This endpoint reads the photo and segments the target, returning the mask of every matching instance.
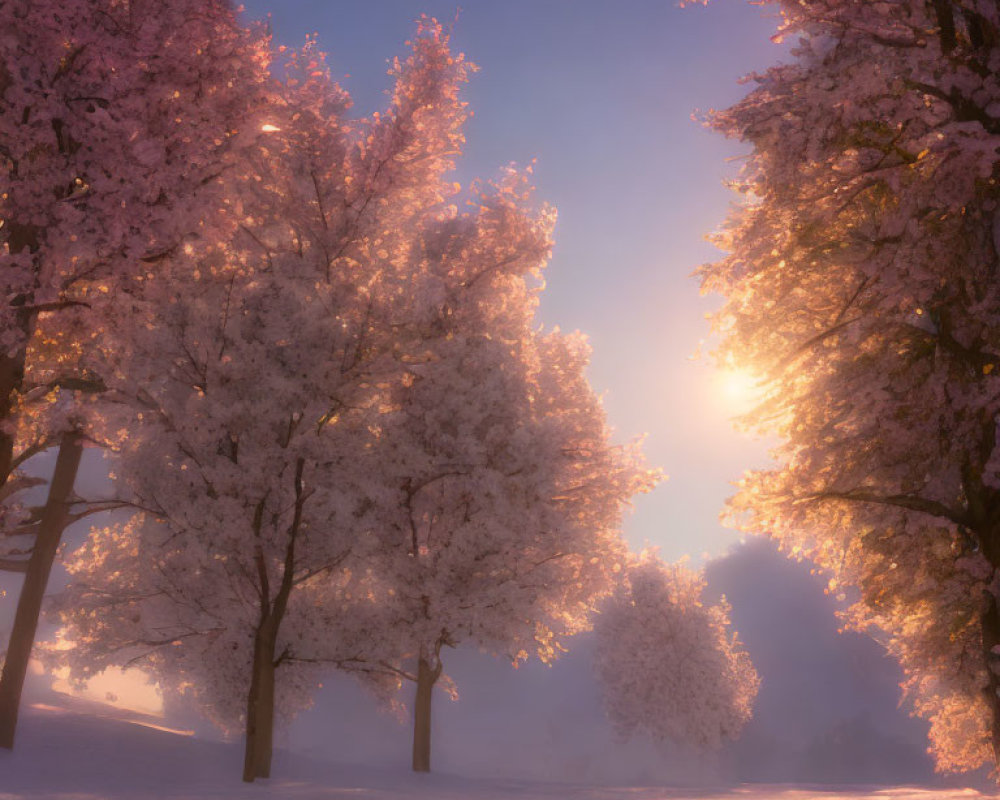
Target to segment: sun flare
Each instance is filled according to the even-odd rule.
[[[716,393],[721,402],[730,413],[735,416],[747,413],[755,407],[761,400],[763,396],[763,390],[758,376],[748,370],[740,368],[726,368],[716,371]]]

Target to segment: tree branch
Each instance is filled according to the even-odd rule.
[[[926,514],[941,519],[945,519],[963,527],[969,527],[970,521],[967,511],[957,511],[940,502],[904,494],[883,496],[861,489],[857,489],[842,492],[828,491],[813,493],[802,498],[801,502],[832,500],[838,500],[883,505]]]

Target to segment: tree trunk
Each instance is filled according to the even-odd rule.
[[[258,778],[269,778],[272,757],[275,687],[275,656],[277,625],[271,615],[259,626],[254,643],[253,667],[247,707],[245,755],[243,777],[244,782],[251,782]]]
[[[0,421],[5,421],[9,419],[17,392],[21,389],[24,375],[24,353],[20,352],[13,357],[0,354]],[[4,486],[9,478],[13,468],[14,434],[5,430],[0,430],[0,486]]]
[[[987,591],[987,607],[983,615],[981,624],[983,652],[988,674],[988,684],[983,690],[990,713],[990,739],[995,767],[1000,767],[1000,676],[997,671],[1000,667],[1000,654],[993,652],[993,648],[1000,645],[1000,608],[998,608],[997,599],[991,592]]]
[[[9,419],[17,395],[23,387],[26,357],[26,345],[22,344],[13,355],[4,353],[0,354],[0,423]],[[20,224],[13,220],[6,220],[7,236],[7,248],[11,254],[19,254],[25,252],[36,253],[40,245],[40,230],[33,226]],[[13,434],[0,431],[0,486],[4,485],[8,479],[12,470],[14,443]],[[9,304],[18,308],[17,323],[26,340],[30,339],[34,326],[34,315],[24,310],[28,299],[23,295],[18,295]]]
[[[440,661],[433,668],[422,654],[418,660],[417,682],[414,709],[414,729],[412,763],[412,769],[416,772],[430,772],[432,691],[442,669]]]
[[[0,683],[0,746],[10,749],[13,745],[22,690],[48,580],[69,514],[68,502],[74,485],[82,451],[82,443],[77,433],[65,433],[62,438],[45,506],[43,510],[24,577]]]
[[[245,782],[270,777],[272,756],[275,698],[275,672],[279,663],[288,653],[283,653],[281,659],[276,659],[277,637],[294,584],[296,542],[301,529],[303,509],[307,496],[304,491],[303,476],[305,458],[298,458],[294,475],[295,502],[293,519],[289,527],[282,575],[279,588],[272,601],[267,567],[260,539],[266,498],[259,502],[254,515],[253,530],[257,540],[255,559],[258,571],[260,602],[260,615],[254,642],[253,668],[247,706],[245,758],[243,776]]]
[[[938,35],[942,51],[946,56],[953,51],[957,43],[957,35],[953,9],[950,0],[930,0],[932,5],[938,25]]]

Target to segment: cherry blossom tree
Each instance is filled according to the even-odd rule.
[[[646,551],[631,560],[612,597],[602,603],[595,622],[596,641],[595,670],[602,687],[605,707],[612,724],[625,737],[644,732],[657,740],[689,743],[697,747],[716,747],[737,736],[750,717],[760,681],[747,653],[741,647],[736,634],[730,631],[729,610],[725,600],[714,606],[704,606],[701,599],[705,584],[703,577],[682,564],[665,564],[652,552]]]
[[[330,80],[314,46],[290,57],[283,93],[227,197],[242,223],[231,239],[168,254],[135,290],[117,295],[123,326],[109,325],[97,348],[108,388],[102,408],[108,439],[120,430],[128,434],[117,441],[123,485],[140,514],[126,526],[97,531],[69,566],[74,582],[59,604],[73,672],[84,677],[111,664],[141,664],[168,688],[190,690],[224,728],[246,727],[245,781],[269,775],[273,721],[307,704],[314,668],[369,656],[379,594],[384,512],[405,496],[391,441],[400,393],[443,346],[476,320],[514,320],[523,328],[536,274],[549,253],[552,213],[528,209],[524,181],[513,175],[474,194],[472,210],[461,214],[447,202],[459,189],[444,178],[461,146],[466,110],[457,93],[470,68],[435,21],[422,20],[408,60],[393,64],[396,83],[389,112],[359,122],[343,116],[349,100]],[[504,335],[503,325],[479,326],[473,335]]]
[[[382,526],[387,538],[376,581],[384,581],[383,629],[389,648],[340,665],[351,670],[377,671],[380,667],[415,683],[413,770],[430,770],[432,692],[439,679],[455,697],[455,686],[444,672],[442,648],[468,643],[518,663],[534,654],[547,663],[564,650],[565,638],[588,628],[595,601],[609,591],[626,557],[621,527],[623,512],[632,495],[656,485],[657,473],[643,469],[637,446],[612,446],[601,406],[584,375],[590,351],[582,336],[531,331],[534,295],[523,295],[520,306],[496,286],[488,304],[474,296],[470,307],[459,301],[446,322],[452,334],[434,343],[432,357],[413,367],[397,398],[399,411],[387,422],[385,444],[394,454],[389,460],[399,491]],[[491,307],[502,316],[482,334],[468,317]]]
[[[233,222],[221,211],[218,188],[258,110],[261,86],[268,80],[264,38],[239,27],[228,1],[176,0],[164,3],[75,0],[55,2],[0,1],[0,280],[5,301],[0,310],[0,488],[4,504],[2,523],[10,541],[0,567],[25,574],[0,686],[0,746],[12,747],[20,694],[47,579],[64,525],[74,517],[67,512],[82,442],[81,393],[101,390],[101,378],[80,365],[79,357],[102,317],[111,288],[141,277],[183,242],[196,243]],[[55,443],[61,447],[45,510],[31,515],[16,502],[20,491],[31,483],[18,470],[29,458]]]
[[[917,713],[931,720],[931,746],[942,771],[968,770],[1000,760],[1000,582],[1000,451],[995,437],[1000,403],[1000,283],[997,279],[1000,242],[1000,7],[986,0],[857,3],[838,0],[778,2],[783,18],[780,36],[799,36],[792,61],[752,77],[757,86],[743,101],[711,118],[714,127],[754,147],[735,187],[748,198],[718,239],[730,255],[702,270],[703,287],[723,294],[727,302],[716,318],[722,363],[755,369],[769,393],[747,423],[780,436],[776,467],[746,475],[730,508],[744,529],[773,534],[790,553],[811,558],[831,573],[831,591],[859,590],[847,618],[860,629],[875,629],[906,670],[905,690]]]

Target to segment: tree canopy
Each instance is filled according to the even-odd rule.
[[[726,303],[715,319],[721,362],[756,371],[768,394],[746,423],[779,436],[775,467],[745,475],[730,510],[738,525],[775,536],[788,552],[814,560],[831,574],[830,589],[852,599],[849,622],[878,633],[906,670],[905,690],[917,713],[931,721],[931,743],[940,770],[968,770],[1000,758],[998,567],[1000,563],[1000,452],[995,435],[1000,407],[1000,214],[1000,6],[985,0],[856,3],[845,0],[800,0],[776,3],[782,15],[781,37],[797,37],[791,61],[751,77],[755,86],[743,101],[710,117],[712,126],[753,146],[735,187],[746,199],[716,239],[730,254],[701,270],[704,290],[723,293]]]
[[[704,577],[684,564],[665,564],[650,550],[630,560],[613,595],[603,603],[595,624],[597,639],[595,670],[601,684],[605,708],[616,729],[625,737],[644,732],[655,739],[704,748],[718,747],[726,740],[736,738],[750,717],[760,680],[748,656],[730,627],[728,605],[723,601],[710,607],[703,604]]]

